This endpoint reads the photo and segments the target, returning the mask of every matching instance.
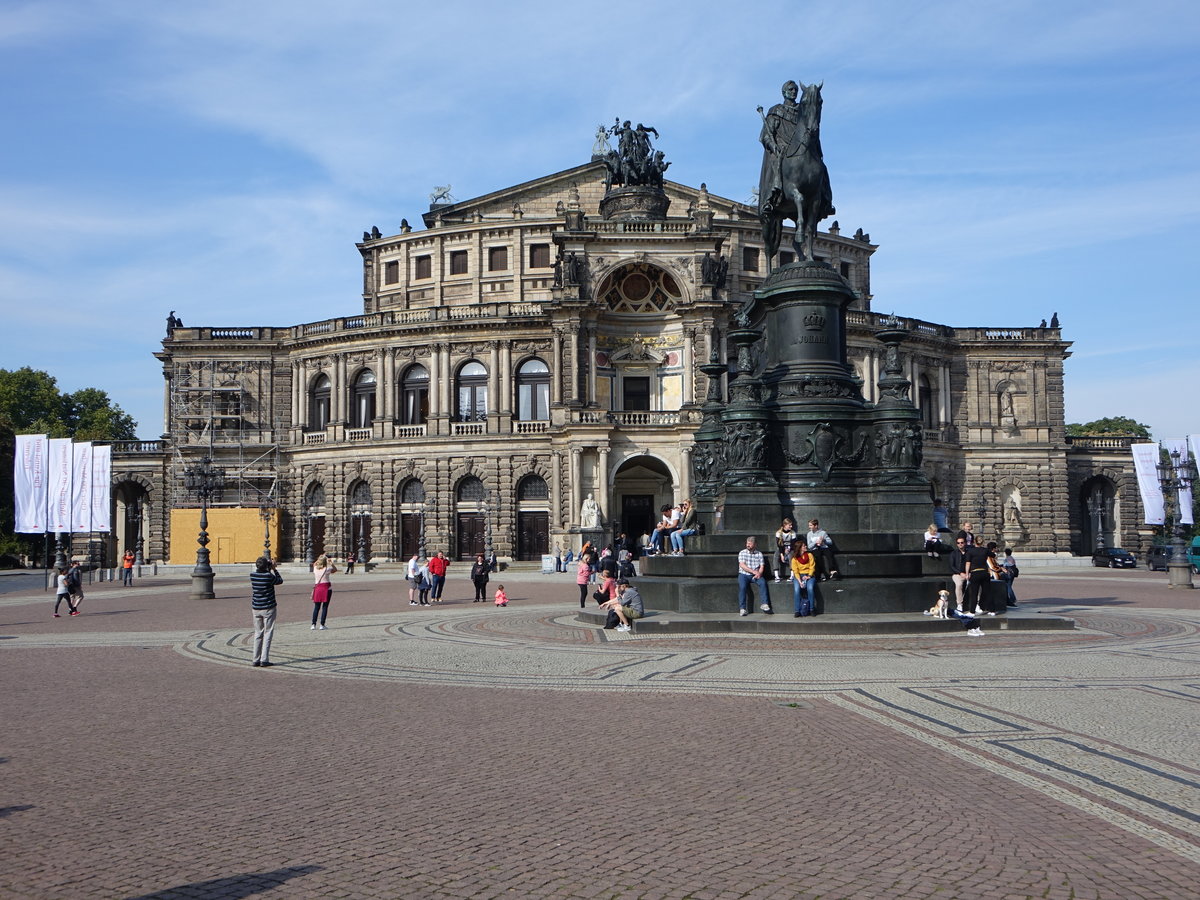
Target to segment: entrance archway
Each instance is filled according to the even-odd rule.
[[[632,457],[620,464],[615,473],[611,490],[612,504],[612,525],[615,535],[623,532],[638,542],[643,535],[648,535],[659,518],[659,510],[662,505],[677,503],[674,493],[675,483],[670,467],[660,458],[647,454]]]

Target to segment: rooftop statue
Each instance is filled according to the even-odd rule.
[[[821,92],[823,84],[800,85],[790,79],[782,86],[783,102],[774,105],[764,116],[762,106],[757,109],[763,119],[760,141],[764,148],[758,195],[759,215],[769,261],[775,257],[779,247],[784,219],[791,219],[797,224],[793,244],[798,260],[812,260],[817,223],[834,213],[830,183],[820,144]]]
[[[665,161],[663,152],[652,149],[649,135],[659,138],[656,128],[639,123],[633,128],[630,120],[620,121],[619,116],[605,134],[610,134],[617,140],[617,150],[608,149],[601,157],[607,166],[605,185],[607,190],[617,186],[662,186],[663,174],[670,163]],[[598,132],[594,153],[602,147],[608,148],[607,139],[602,143]]]

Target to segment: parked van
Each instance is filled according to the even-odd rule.
[[[1200,574],[1200,536],[1193,538],[1189,554],[1189,560],[1195,573]]]
[[[1167,571],[1169,563],[1172,557],[1172,547],[1163,545],[1156,545],[1149,548],[1146,554],[1146,560],[1147,568],[1151,571]]]

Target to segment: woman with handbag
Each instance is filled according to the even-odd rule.
[[[312,624],[310,630],[327,630],[325,625],[330,600],[332,592],[331,575],[337,572],[336,566],[331,563],[326,555],[322,554],[315,563],[313,571],[314,577]]]

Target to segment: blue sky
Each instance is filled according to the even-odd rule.
[[[596,126],[619,116],[656,126],[674,179],[740,200],[750,197],[761,161],[756,106],[775,103],[783,80],[824,80],[823,143],[843,232],[863,227],[880,246],[873,263],[874,308],[952,325],[1031,326],[1057,311],[1074,354],[1067,364],[1067,421],[1126,414],[1149,424],[1159,439],[1200,431],[1194,396],[1200,376],[1194,267],[1200,199],[1200,4],[1179,2],[783,3],[552,3],[226,2],[0,2],[0,297],[8,328],[0,366],[47,368],[64,390],[100,386],[139,421],[139,435],[154,438],[161,429],[162,371],[154,358],[171,308],[189,325],[287,325],[361,311],[360,257],[353,244],[372,225],[394,234],[402,217],[417,224],[433,186],[449,183],[460,200],[577,165],[588,158]]]

